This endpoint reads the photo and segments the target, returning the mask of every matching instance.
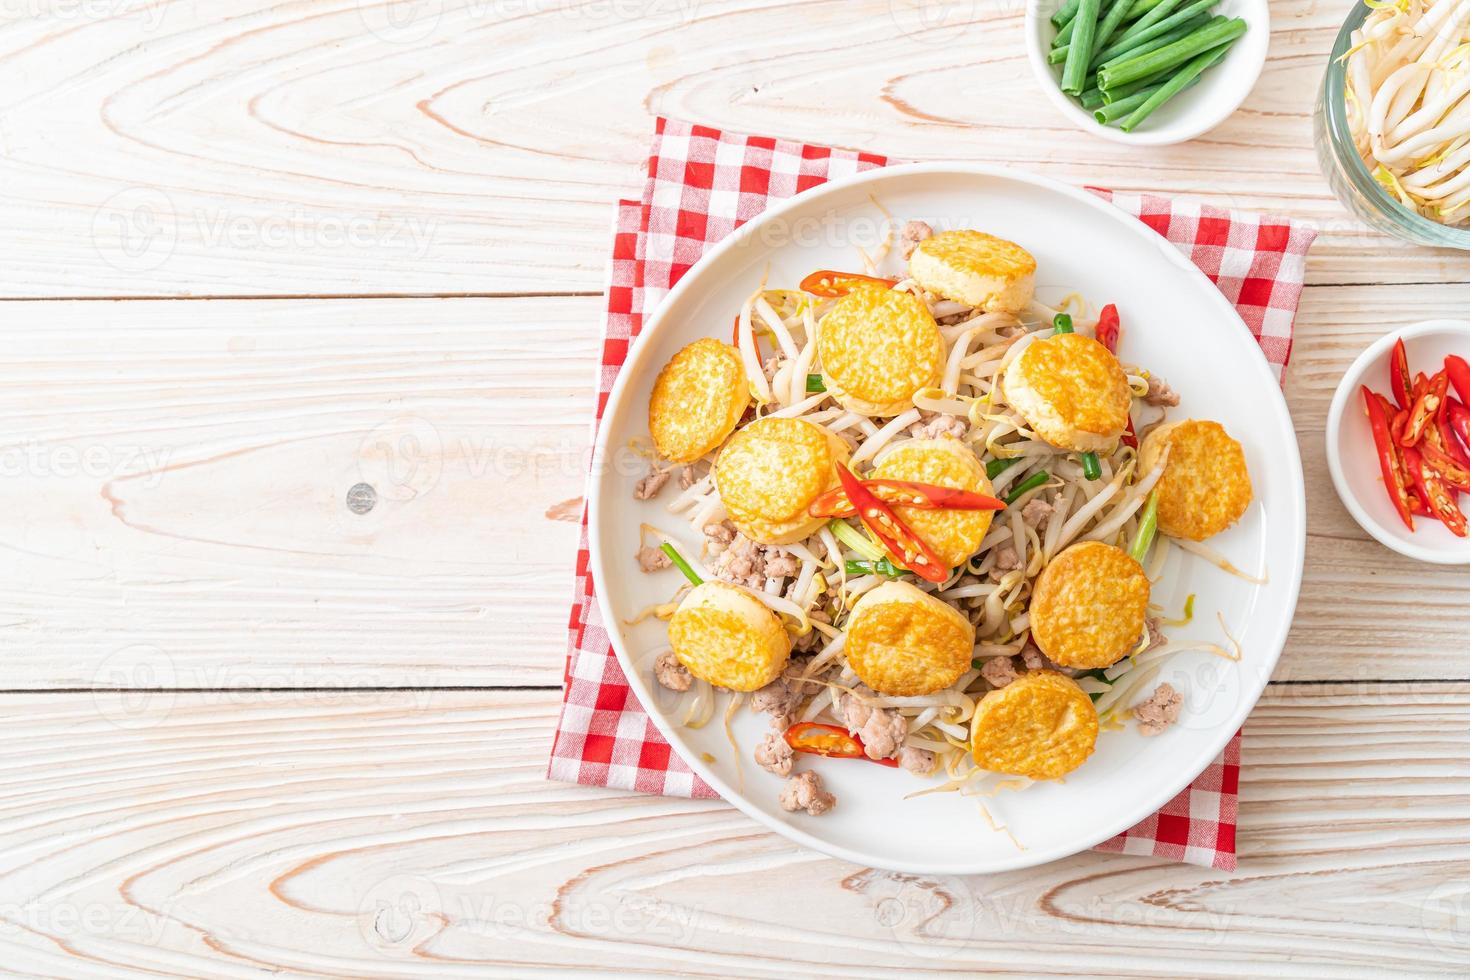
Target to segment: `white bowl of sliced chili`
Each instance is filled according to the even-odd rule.
[[[1325,452],[1334,485],[1346,509],[1366,532],[1389,549],[1416,560],[1441,564],[1470,564],[1470,495],[1455,488],[1455,482],[1470,483],[1470,349],[1470,321],[1434,320],[1418,323],[1383,336],[1356,359],[1340,382],[1328,412]]]

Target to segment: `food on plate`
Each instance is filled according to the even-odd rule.
[[[1061,66],[1060,89],[1093,113],[1098,123],[1119,125],[1125,132],[1132,132],[1157,109],[1199,81],[1203,73],[1220,62],[1248,28],[1244,19],[1211,14],[1219,0],[1068,0],[1050,19],[1057,31],[1052,40],[1048,63]]]
[[[990,313],[1016,313],[1026,308],[1033,296],[1036,262],[1032,255],[1016,243],[977,231],[958,230],[942,232],[919,242],[909,260],[909,274],[920,287],[936,295]]]
[[[942,437],[938,439],[914,439],[899,443],[872,472],[873,479],[914,482],[993,496],[993,487],[973,450],[954,438]],[[899,519],[927,543],[947,570],[962,565],[977,551],[992,526],[995,510],[967,510],[895,505],[894,510]]]
[[[1030,343],[1003,374],[1004,396],[1041,438],[1052,445],[1081,452],[1100,452],[1112,449],[1126,430],[1133,398],[1127,375],[1116,357],[1099,341],[1076,333],[1062,333]]]
[[[846,659],[859,680],[879,694],[902,696],[926,695],[952,686],[971,666],[975,629],[969,619],[953,606],[922,591],[909,582],[890,581],[862,595],[853,606],[847,624]]]
[[[791,649],[791,639],[779,617],[765,605],[741,589],[721,582],[707,581],[693,589],[680,603],[669,622],[669,642],[679,663],[695,677],[730,690],[748,692],[757,690],[772,682],[786,666]]]
[[[817,349],[825,389],[844,407],[866,416],[894,416],[911,406],[914,393],[937,384],[943,371],[944,342],[929,308],[915,295],[863,282],[849,291],[818,322]]]
[[[1074,680],[1055,671],[1039,670],[1028,673],[979,699],[971,725],[970,746],[975,763],[984,770],[1042,780],[1058,779],[1082,765],[1093,752],[1099,732],[1099,718],[1092,701]]]
[[[736,348],[711,338],[701,338],[681,349],[661,370],[655,382],[649,404],[649,429],[659,454],[674,463],[694,462],[723,444],[736,427],[751,401],[739,352]]]
[[[1229,528],[1245,513],[1252,499],[1252,487],[1241,444],[1230,436],[1218,422],[1188,419],[1157,426],[1141,446],[1141,466],[1149,471],[1162,462],[1164,470],[1157,486],[1158,496],[1157,520],[1160,533],[1201,542]]]
[[[1141,565],[1121,548],[1099,541],[1088,541],[1073,545],[1052,559],[1036,580],[1030,603],[1031,636],[1043,654],[1061,666],[1082,669],[1108,668],[1126,656],[1144,638],[1151,584]]]
[[[732,401],[712,404],[751,406],[741,425],[696,460],[657,458],[634,494],[677,526],[650,515],[642,527],[636,562],[648,574],[668,577],[670,597],[636,619],[668,619],[668,647],[649,652],[654,681],[680,696],[682,725],[703,726],[723,699],[726,725],[742,705],[770,718],[766,737],[735,751],[786,784],[782,806],[812,816],[836,806],[815,771],[862,762],[944,780],[934,790],[984,796],[1066,774],[1086,761],[1099,734],[1133,724],[1163,732],[1183,707],[1185,693],[1157,685],[1156,674],[1179,650],[1204,649],[1235,660],[1240,656],[1204,639],[1171,642],[1163,632],[1165,610],[1148,605],[1172,547],[1198,554],[1199,544],[1158,535],[1158,529],[1223,524],[1217,500],[1201,500],[1187,488],[1219,465],[1210,439],[1177,448],[1195,430],[1174,425],[1143,454],[1139,448],[1180,400],[1162,379],[1118,355],[1126,349],[1121,312],[1110,304],[1094,313],[1078,295],[1047,304],[1034,295],[1035,262],[1022,246],[976,231],[934,233],[924,222],[910,222],[891,244],[912,250],[908,277],[887,277],[876,260],[855,272],[816,270],[794,289],[760,286],[737,311],[735,340],[741,373],[720,375]],[[1177,459],[1184,492],[1162,483]]]
[[[1456,354],[1445,358],[1442,369],[1432,377],[1412,373],[1404,341],[1396,341],[1390,359],[1390,384],[1393,400],[1362,385],[1361,392],[1386,493],[1397,514],[1410,531],[1415,531],[1415,515],[1438,521],[1457,537],[1470,536],[1467,518],[1459,503],[1459,493],[1470,492],[1470,408],[1470,363]],[[1449,394],[1452,387],[1459,399]]]
[[[1470,104],[1464,98],[1470,91],[1470,10],[1456,0],[1402,0],[1375,5],[1354,34],[1346,58],[1344,97],[1349,128],[1367,171],[1402,206],[1428,219],[1452,225],[1464,224],[1470,214]]]
[[[734,526],[750,540],[764,545],[784,544],[805,539],[824,525],[826,519],[808,514],[811,503],[838,483],[835,465],[848,459],[848,445],[821,426],[802,419],[768,417],[755,420],[734,434],[716,459],[715,478],[722,500]]]

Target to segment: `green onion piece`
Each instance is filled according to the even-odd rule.
[[[1164,0],[1136,0],[1129,12],[1127,20],[1132,21],[1141,17],[1159,5]]]
[[[851,576],[874,574],[892,578],[896,578],[911,574],[910,570],[894,565],[889,558],[882,558],[875,561],[869,560],[865,561],[849,560],[845,562],[847,574]]]
[[[1055,316],[1054,321],[1054,334],[1069,334],[1074,332],[1074,328],[1072,319],[1069,314],[1062,313]]]
[[[1080,103],[1085,109],[1094,110],[1100,109],[1105,105],[1106,101],[1105,97],[1101,90],[1095,86],[1095,79],[1093,86],[1084,91],[1078,98]]]
[[[1069,58],[1070,45],[1062,45],[1051,50],[1047,57],[1048,63],[1053,65],[1062,64]]]
[[[1219,0],[1196,0],[1196,2],[1131,37],[1126,34],[1111,46],[1100,53],[1096,59],[1099,64],[1105,64],[1116,59],[1118,55],[1138,46],[1143,42],[1168,33],[1213,8]],[[1112,84],[1105,84],[1100,77],[1100,86],[1106,90]],[[1120,63],[1125,64],[1133,59],[1128,59]],[[1214,26],[1212,21],[1205,28]]]
[[[1098,668],[1081,672],[1073,676],[1075,680],[1085,677],[1095,679],[1109,686],[1116,682],[1108,680],[1105,668]],[[1089,697],[1095,702],[1101,697],[1103,692],[1089,694]]]
[[[701,578],[678,552],[671,543],[665,542],[661,546],[662,551],[693,585],[698,586],[704,584]]]
[[[1104,98],[1105,104],[1110,104],[1130,97],[1146,89],[1152,89],[1164,83],[1171,73],[1166,71],[1155,74],[1144,79],[1104,91]]]
[[[982,669],[985,662],[978,658],[972,658],[972,668],[978,670]]]
[[[820,374],[808,374],[806,381],[806,390],[808,394],[823,393],[827,390]]]
[[[1099,53],[1117,31],[1133,7],[1133,0],[1114,0],[1111,6],[1097,28],[1092,54]]]
[[[1159,107],[1195,82],[1204,71],[1221,60],[1235,38],[1216,49],[1204,52],[1179,71],[1175,76],[1165,83],[1120,124],[1124,132],[1131,132]]]
[[[1158,491],[1154,490],[1150,494],[1145,507],[1138,530],[1129,549],[1129,555],[1142,565],[1152,545],[1157,531]]]
[[[993,480],[1001,474],[1013,466],[1021,462],[1026,457],[1016,457],[1005,459],[993,459],[986,464],[987,472],[987,478]]]
[[[1095,109],[1093,113],[1095,120],[1102,124],[1110,124],[1125,117],[1145,102],[1162,83],[1146,87],[1123,98],[1119,99]]]
[[[1081,456],[1084,475],[1087,480],[1094,481],[1101,479],[1102,473],[1099,460],[1095,452],[1087,452]]]
[[[1156,73],[1204,58],[1192,79],[1210,62],[1207,57],[1218,47],[1229,45],[1246,32],[1246,21],[1237,18],[1219,23],[1211,23],[1180,40],[1157,50],[1112,65],[1099,71],[1099,86],[1106,90]],[[1168,84],[1177,81],[1183,69],[1170,77]],[[1186,82],[1179,82],[1180,88]]]
[[[1075,20],[1073,20],[1060,30],[1052,42],[1053,48],[1064,47],[1069,44],[1076,27]]]
[[[1156,27],[1168,20],[1174,15],[1176,8],[1185,0],[1161,0],[1128,27],[1116,40],[1117,44],[1153,36],[1163,31],[1155,31]],[[1211,0],[1212,7],[1219,0]],[[1178,25],[1171,24],[1166,30]]]
[[[846,521],[839,519],[834,519],[828,524],[835,536],[839,541],[867,559],[876,561],[885,557],[884,550]]]
[[[1050,478],[1050,474],[1045,471],[1039,471],[1028,478],[1016,487],[1004,498],[1007,505],[1011,505],[1027,493],[1045,484]]]
[[[1147,40],[1136,43],[1132,46],[1113,55],[1105,61],[1094,61],[1094,67],[1099,68],[1107,65],[1120,63],[1125,60],[1151,52],[1188,36],[1196,30],[1211,23],[1213,19],[1227,20],[1222,17],[1212,19],[1209,15],[1201,13],[1173,30]]]
[[[1063,69],[1061,87],[1063,92],[1070,95],[1079,95],[1086,87],[1087,70],[1092,58],[1101,0],[1082,0],[1075,21],[1076,26],[1070,42],[1068,55]]]
[[[1056,12],[1051,15],[1050,22],[1059,29],[1064,27],[1071,22],[1077,13],[1080,6],[1081,0],[1067,0]]]

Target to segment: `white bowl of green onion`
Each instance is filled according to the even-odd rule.
[[[1229,117],[1249,95],[1264,66],[1270,35],[1269,0],[1029,0],[1026,16],[1028,55],[1036,77],[1054,103],[1078,127],[1113,141],[1146,145],[1166,145],[1184,142],[1206,133]]]

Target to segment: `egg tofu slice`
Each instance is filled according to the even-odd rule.
[[[1159,496],[1158,525],[1161,532],[1174,537],[1201,541],[1225,530],[1239,520],[1254,498],[1242,446],[1214,421],[1190,419],[1159,426],[1146,437],[1140,449],[1140,472],[1150,473],[1167,450],[1169,454],[1165,470],[1155,488]]]
[[[677,660],[695,676],[717,686],[744,692],[755,691],[776,679],[786,666],[791,648],[790,636],[778,616],[761,602],[742,590],[724,583],[708,581],[692,590],[679,605],[669,623],[669,640]]]
[[[925,290],[951,300],[962,302],[989,312],[1017,313],[1026,308],[1033,296],[1036,262],[1032,255],[1016,243],[974,230],[956,230],[937,234],[919,244],[909,260],[909,273]]]
[[[954,438],[906,441],[888,453],[872,474],[872,478],[912,481],[989,495],[993,495],[993,487],[975,453]],[[990,529],[994,512],[966,510],[930,510],[899,506],[894,508],[899,518],[930,546],[948,568],[958,567],[973,555]]]
[[[1111,666],[1130,652],[1143,636],[1151,585],[1140,564],[1121,549],[1096,540],[1073,545],[1054,558],[1036,579],[1029,607],[1032,638],[1041,651],[1055,663],[1065,667],[1091,669]]]
[[[971,753],[977,765],[988,771],[1045,780],[1058,779],[1082,765],[1094,751],[1100,722],[1091,700],[1072,679],[1053,671],[1032,671],[985,695],[978,704],[971,725]]]
[[[881,693],[894,696],[919,696],[948,688],[971,666],[974,644],[974,626],[957,609],[906,582],[889,582],[864,594],[854,605],[847,626],[845,651],[850,667],[867,686]]]
[[[710,338],[701,338],[681,349],[661,370],[655,381],[649,405],[649,429],[659,454],[672,462],[689,463],[699,459],[720,446],[735,429],[752,399],[739,352],[735,347]]]
[[[894,416],[910,408],[915,392],[937,385],[943,375],[945,350],[939,327],[922,300],[911,294],[873,286],[858,286],[841,299],[823,316],[818,328],[817,349],[826,388],[840,404],[854,412],[871,417]]]
[[[1076,333],[1056,335],[1031,342],[1007,368],[1003,377],[1003,395],[1041,438],[1052,445],[1077,452],[1103,452],[1112,450],[1127,425],[1132,399],[1126,373],[1114,355],[1094,339]]]
[[[720,452],[715,465],[715,484],[732,522],[750,540],[763,544],[785,544],[802,540],[820,529],[826,519],[808,515],[808,507],[816,497],[839,485],[835,465],[849,458],[848,445],[824,427],[799,419],[768,417],[756,420],[737,432]]]

